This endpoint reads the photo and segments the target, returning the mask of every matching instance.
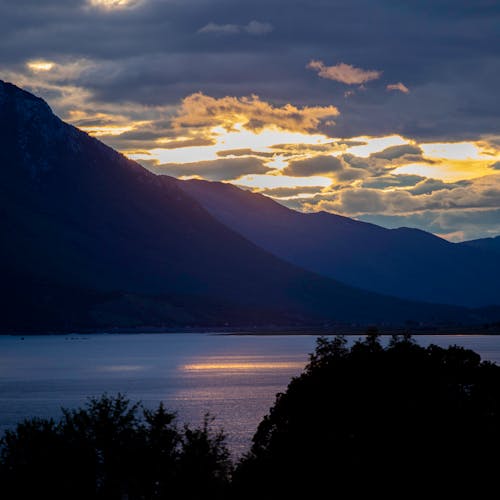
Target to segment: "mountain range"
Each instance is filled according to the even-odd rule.
[[[480,249],[489,252],[496,254],[500,254],[500,235],[495,237],[478,239],[462,242],[461,245]]]
[[[457,244],[420,230],[408,228],[390,229],[325,212],[303,213],[289,209],[265,196],[240,189],[230,184],[197,180],[179,181],[179,186],[198,201],[217,219],[254,243],[288,262],[355,287],[408,299],[473,307],[487,306],[500,303],[500,262],[494,252],[500,252],[500,238],[478,240]]]
[[[59,120],[43,100],[11,84],[0,81],[0,206],[2,237],[0,256],[2,314],[0,318],[0,331],[68,331],[91,329],[202,326],[318,325],[343,323],[476,322],[491,318],[492,312],[451,305],[432,304],[426,296],[424,302],[389,296],[348,284],[347,280],[293,261],[226,220],[193,191],[196,183],[181,183],[172,177],[156,175],[83,132]],[[270,206],[285,217],[296,216],[270,200],[255,197],[262,206]],[[336,216],[330,216],[349,227],[360,223]],[[477,256],[475,248],[465,248],[464,255]],[[225,185],[214,185],[209,190],[228,189]],[[257,196],[241,191],[236,196],[251,197]],[[238,208],[240,214],[248,212],[245,204]],[[318,214],[317,221],[327,218],[329,214]],[[423,240],[435,237],[418,233]]]

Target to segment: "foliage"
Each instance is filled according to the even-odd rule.
[[[285,393],[279,394],[270,412],[262,421],[254,437],[251,451],[243,458],[234,474],[235,498],[298,498],[323,498],[326,491],[341,498],[354,498],[377,495],[405,497],[411,495],[458,491],[463,494],[467,487],[492,486],[500,463],[498,452],[500,445],[500,367],[488,362],[481,362],[480,355],[455,345],[446,349],[432,345],[425,347],[418,346],[409,335],[394,336],[386,347],[382,346],[377,331],[372,331],[365,339],[355,342],[350,349],[344,337],[337,337],[331,340],[320,338],[304,372],[292,380]]]
[[[231,467],[223,433],[212,431],[210,417],[206,417],[201,428],[177,427],[174,414],[167,412],[162,404],[154,410],[145,409],[139,404],[133,404],[121,394],[113,397],[106,395],[90,399],[84,407],[74,410],[63,409],[63,416],[59,422],[41,419],[29,419],[21,422],[14,431],[7,431],[2,441],[0,470],[2,482],[2,498],[16,500],[40,498],[86,500],[145,499],[184,498],[188,499],[221,498],[225,495]]]

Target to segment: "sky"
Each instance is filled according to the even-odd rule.
[[[500,235],[500,2],[496,0],[286,0],[0,0],[0,77],[44,97],[58,115],[130,157],[155,173],[228,182],[269,196],[294,209],[310,212],[324,210],[390,227],[418,227],[454,241]]]

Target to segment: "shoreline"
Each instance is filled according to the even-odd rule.
[[[35,336],[107,335],[127,335],[142,334],[146,335],[163,334],[207,334],[233,336],[328,336],[343,335],[347,336],[366,335],[369,330],[376,329],[380,335],[402,335],[408,333],[413,336],[426,335],[489,335],[493,336],[500,335],[500,325],[482,325],[470,326],[462,325],[403,327],[399,326],[391,326],[341,325],[325,327],[279,327],[275,326],[259,327],[195,327],[165,328],[150,327],[138,328],[88,329],[61,331],[48,330],[29,332],[24,331],[0,332],[0,336],[30,337]]]

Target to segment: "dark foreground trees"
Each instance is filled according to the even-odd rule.
[[[478,493],[489,487],[496,491],[500,469],[500,367],[481,360],[475,352],[458,347],[443,349],[436,346],[420,347],[409,337],[395,337],[387,347],[383,348],[375,334],[347,348],[344,338],[320,339],[304,373],[292,381],[284,394],[279,395],[269,414],[261,423],[255,435],[251,451],[240,464],[234,476],[235,498],[410,498],[440,495],[447,499],[453,494]]]
[[[230,470],[229,456],[222,433],[211,431],[208,416],[200,428],[176,427],[174,415],[166,411],[161,404],[156,410],[147,410],[136,404],[131,404],[124,396],[110,397],[106,395],[98,399],[91,399],[85,407],[77,410],[63,410],[63,418],[57,423],[51,420],[29,419],[19,424],[15,431],[7,432],[2,442],[0,473],[0,499],[17,500],[45,498],[52,500],[91,500],[95,499],[118,500],[182,498],[190,499],[225,498]]]

